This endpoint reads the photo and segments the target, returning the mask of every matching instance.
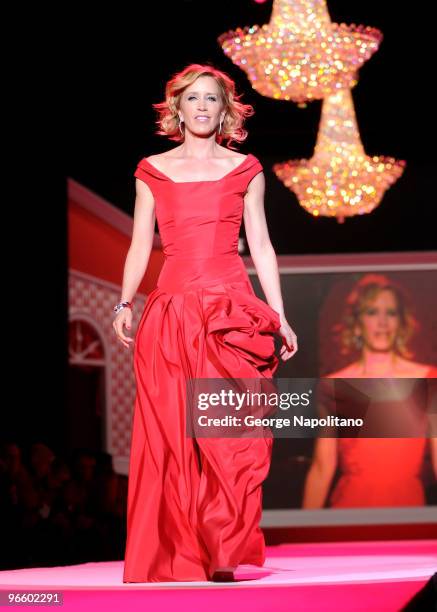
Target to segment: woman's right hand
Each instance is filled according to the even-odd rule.
[[[115,332],[118,338],[123,345],[127,348],[129,348],[129,344],[134,342],[133,338],[125,335],[123,328],[124,326],[128,330],[130,330],[132,325],[132,313],[131,308],[127,307],[123,307],[120,311],[115,317],[112,324]]]
[[[283,361],[287,361],[289,359],[297,352],[298,348],[297,341],[297,337],[295,333],[288,323],[284,316],[280,317],[281,326],[278,333],[282,336],[282,341],[283,345],[280,350],[280,355]]]

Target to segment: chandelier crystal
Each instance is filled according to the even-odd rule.
[[[292,191],[297,195],[300,205],[308,212],[316,217],[320,216],[337,217],[338,222],[343,222],[344,218],[371,212],[379,205],[384,193],[402,174],[406,165],[406,161],[384,156],[367,156],[361,141],[356,119],[351,91],[346,88],[324,99],[316,146],[313,157],[309,159],[294,160],[274,164],[273,169],[277,177]]]
[[[249,26],[222,34],[218,40],[225,54],[246,73],[254,89],[261,95],[276,99],[289,100],[301,103],[326,97],[339,89],[354,87],[357,82],[357,70],[377,51],[383,35],[378,29],[354,24],[349,25],[332,23],[324,0],[274,0],[270,22],[261,26]]]

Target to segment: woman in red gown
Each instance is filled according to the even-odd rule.
[[[237,101],[232,79],[210,66],[190,65],[166,84],[166,102],[155,106],[161,111],[160,132],[183,143],[169,152],[141,159],[135,172],[137,190],[132,245],[126,261],[121,300],[130,303],[146,268],[153,237],[155,211],[166,258],[155,289],[149,294],[135,337],[134,364],[137,390],[133,418],[129,472],[127,537],[123,582],[232,580],[235,567],[244,563],[262,566],[265,558],[265,543],[259,524],[262,508],[262,484],[270,468],[272,438],[228,438],[186,437],[186,380],[200,378],[272,378],[278,366],[273,337],[277,333],[282,336],[281,358],[285,361],[297,351],[296,337],[284,315],[276,257],[269,239],[263,208],[264,181],[261,164],[254,155],[237,155],[216,142],[224,138],[242,141],[246,137],[241,122],[254,109]],[[256,297],[238,250],[239,231],[243,214],[248,243],[263,288],[270,305]],[[132,325],[129,303],[117,315],[113,325],[121,342],[128,347],[131,340],[122,328]]]

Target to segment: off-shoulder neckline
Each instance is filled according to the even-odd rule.
[[[225,174],[225,175],[218,179],[208,180],[186,181],[175,181],[156,167],[144,157],[142,161],[149,165],[154,170],[161,175],[174,184],[185,184],[208,183],[215,183],[219,182],[223,180],[232,174],[243,166],[248,160],[250,158],[254,157],[250,152],[235,168]]]

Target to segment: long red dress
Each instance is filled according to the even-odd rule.
[[[186,380],[190,378],[272,378],[280,362],[275,353],[274,336],[280,328],[279,314],[256,296],[237,248],[244,205],[244,195],[251,179],[263,169],[258,159],[250,153],[237,167],[219,180],[187,182],[174,182],[143,157],[133,175],[148,184],[154,196],[156,216],[166,258],[155,288],[149,295],[135,335],[134,362],[136,393],[132,429],[129,473],[127,535],[123,582],[142,582],[209,580],[215,569],[250,564],[262,566],[265,559],[265,541],[259,525],[262,509],[262,483],[269,474],[272,438],[191,438],[186,436],[185,423]]]
[[[345,438],[337,439],[339,464],[341,471],[341,475],[330,496],[329,506],[334,508],[423,506],[426,500],[421,475],[426,449],[429,439],[425,437],[403,438]],[[437,367],[431,365],[425,378],[437,378]]]

